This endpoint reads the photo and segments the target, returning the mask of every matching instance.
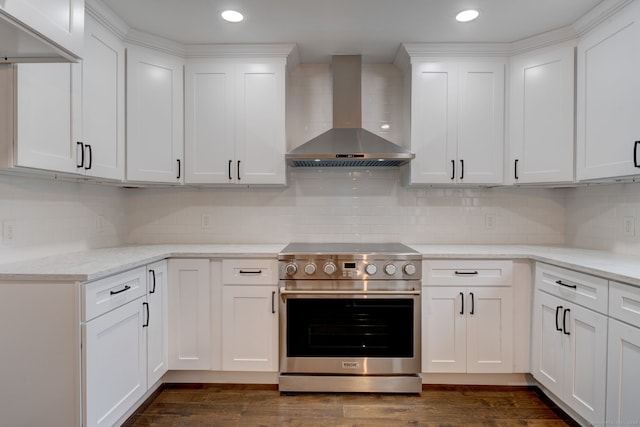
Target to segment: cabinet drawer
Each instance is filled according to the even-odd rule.
[[[513,281],[513,262],[509,260],[425,260],[423,263],[423,286],[511,286]]]
[[[87,283],[82,287],[83,299],[82,317],[83,321],[88,321],[92,319],[127,303],[146,294],[146,267],[141,267],[136,269],[132,270],[92,282]]]
[[[640,327],[640,287],[633,286],[617,282],[611,281],[609,284],[609,316],[631,324],[636,327]]]
[[[551,294],[607,315],[608,303],[608,282],[604,279],[554,266],[541,263],[537,263],[536,266],[535,278],[536,288]]]
[[[232,259],[222,261],[222,276],[224,285],[276,285],[278,282],[278,265],[276,259]]]

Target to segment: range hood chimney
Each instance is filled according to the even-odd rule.
[[[293,167],[378,167],[403,166],[416,156],[407,150],[377,135],[362,128],[361,73],[361,55],[338,55],[332,57],[333,97],[333,128],[287,153],[285,157],[289,165]]]

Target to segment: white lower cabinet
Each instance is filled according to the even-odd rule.
[[[424,262],[423,271],[425,277],[422,298],[422,329],[423,333],[422,350],[422,371],[427,373],[514,373],[514,301],[512,284],[513,280],[513,261],[465,260],[433,260]]]
[[[599,298],[606,298],[607,281],[595,278],[603,283],[583,283],[584,276],[571,271],[558,268],[549,271],[545,266],[538,265],[536,269],[536,288],[534,299],[532,337],[532,374],[542,385],[587,421],[595,425],[602,425],[605,420],[605,405],[607,373],[605,367],[607,363],[607,317],[591,308],[600,306]],[[591,289],[596,297],[587,303],[592,307],[584,307],[571,300],[579,299],[583,289]],[[552,283],[556,284],[555,290],[542,282],[552,277],[550,271],[554,274]],[[545,287],[555,294],[540,290],[540,287]]]
[[[270,372],[278,370],[278,341],[277,286],[252,286],[239,285],[235,286],[223,286],[223,318],[222,369],[226,371],[266,371]]]
[[[278,316],[277,261],[273,259],[231,259],[222,261],[223,288],[222,293],[222,370],[227,371],[260,371],[273,372],[278,371]]]
[[[165,260],[147,266],[147,301],[148,305],[147,338],[147,386],[152,387],[164,374],[168,369],[168,297],[167,276],[168,272],[167,261]]]
[[[485,287],[470,288],[432,287],[425,287],[423,294],[423,359],[422,364],[424,372],[469,373],[513,373],[513,296],[511,288]]]
[[[638,397],[640,393],[640,288],[616,282],[610,282],[609,318],[608,341],[607,396],[606,418],[608,426],[640,425],[640,405],[638,405]]]
[[[147,304],[143,296],[121,307],[88,322],[85,327],[84,370],[86,405],[86,426],[112,426],[142,397],[147,390],[146,330],[144,326],[147,320],[145,310]]]
[[[211,369],[212,350],[210,304],[210,259],[171,259],[168,266],[169,282],[168,290],[169,306],[169,368],[183,370],[206,370]]]

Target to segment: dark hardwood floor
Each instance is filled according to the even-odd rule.
[[[148,400],[124,425],[129,427],[140,426],[310,426],[328,427],[339,426],[473,426],[571,426],[577,425],[534,387],[456,386],[426,386],[420,395],[308,393],[296,394],[280,394],[274,385],[218,385],[214,384],[182,385],[167,385]]]

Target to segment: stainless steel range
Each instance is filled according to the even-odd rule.
[[[421,255],[403,244],[291,243],[279,254],[280,300],[280,391],[316,392],[378,392],[419,393],[422,387],[420,375],[421,323]]]

